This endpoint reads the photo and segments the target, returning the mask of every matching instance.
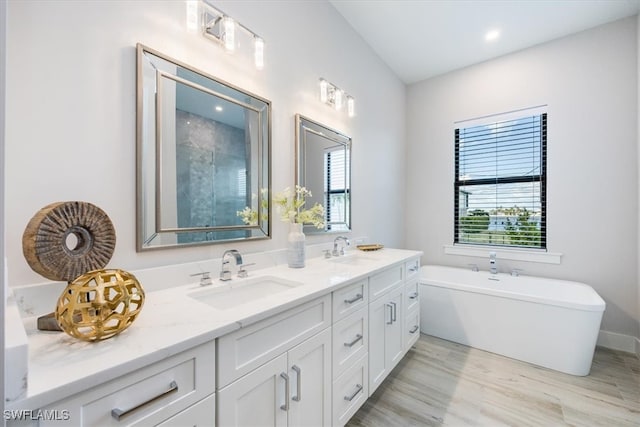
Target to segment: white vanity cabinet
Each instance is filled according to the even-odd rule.
[[[369,293],[370,299],[369,310],[369,396],[373,393],[419,337],[418,275],[420,266],[419,258],[414,258],[399,265],[393,266],[369,278]]]
[[[327,295],[261,321],[219,338],[218,343],[219,348],[218,426],[316,426],[329,425],[331,421],[331,366],[332,362],[331,341],[331,295]]]
[[[215,417],[214,393],[215,389],[215,345],[213,341],[168,358],[127,375],[100,385],[41,409],[43,411],[61,415],[58,420],[40,420],[38,426],[128,426],[141,425],[148,426],[159,425],[175,416],[191,425],[203,426],[214,425]]]

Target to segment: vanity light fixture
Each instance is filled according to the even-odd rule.
[[[220,10],[203,1],[199,1],[198,6],[202,9],[201,16],[201,22],[202,32],[205,37],[215,41],[221,45],[229,52],[234,52],[236,48],[241,46],[241,43],[236,43],[238,33],[242,32],[249,35],[253,41],[254,57],[254,61],[256,68],[260,70],[264,68],[264,52],[265,44],[264,39],[239,22]],[[187,3],[187,12],[189,17],[189,0]],[[188,17],[187,23],[190,22]]]
[[[323,78],[320,78],[319,82],[320,96],[320,101],[330,106],[338,111],[342,111],[346,102],[346,110],[349,117],[354,117],[355,113],[355,101],[353,97],[340,88]]]

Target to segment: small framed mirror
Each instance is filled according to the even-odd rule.
[[[298,114],[295,118],[296,124],[296,184],[307,188],[313,195],[305,200],[308,207],[312,206],[316,203],[323,205],[325,212],[325,229],[318,229],[311,225],[305,225],[304,230],[305,234],[351,231],[351,211],[350,207],[351,185],[351,138],[337,131]]]
[[[137,50],[137,250],[143,250],[190,245],[199,245],[241,240],[270,238],[270,137],[271,105],[269,101],[238,88],[138,43]]]

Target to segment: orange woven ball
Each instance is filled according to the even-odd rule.
[[[143,305],[145,296],[144,291],[134,275],[126,271],[115,269],[108,270],[94,270],[81,275],[68,285],[58,299],[55,315],[58,322],[63,331],[76,338],[87,341],[103,340],[114,336],[129,327],[137,317]]]

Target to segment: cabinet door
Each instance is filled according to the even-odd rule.
[[[388,304],[386,297],[382,297],[370,304],[369,311],[369,395],[371,395],[385,378],[388,373],[385,366],[385,333],[386,325],[392,321],[392,306]]]
[[[253,371],[222,389],[219,393],[217,409],[218,415],[218,424],[222,426],[287,426],[287,400],[286,389],[291,385],[287,375],[287,354],[283,354]]]
[[[389,372],[401,360],[404,355],[404,322],[403,295],[402,288],[389,294],[387,298],[387,303],[392,306],[392,322],[385,325],[385,364]]]
[[[398,288],[375,301],[370,304],[369,313],[369,395],[373,393],[403,356],[403,297],[402,288]]]
[[[331,327],[295,347],[288,352],[290,387],[288,421],[290,426],[325,426],[331,424],[331,391],[332,383],[331,362],[332,358],[331,345]]]

